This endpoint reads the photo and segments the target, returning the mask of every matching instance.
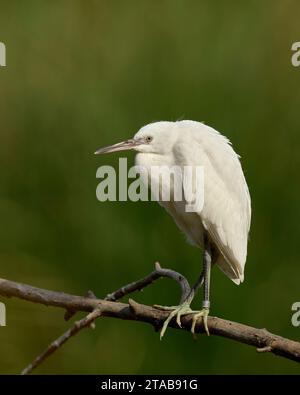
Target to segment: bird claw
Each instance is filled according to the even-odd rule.
[[[177,325],[181,328],[181,322],[180,320],[182,315],[184,315],[189,314],[193,312],[191,308],[190,307],[189,303],[185,302],[184,303],[178,306],[168,306],[154,305],[154,307],[165,311],[170,311],[170,313],[166,320],[165,320],[160,333],[160,339],[161,341],[163,337],[171,320],[176,316],[176,321]]]
[[[168,311],[172,311],[178,308],[180,306],[166,306],[154,304],[153,307],[154,307],[161,310]]]
[[[192,322],[191,331],[194,337],[195,337],[195,327],[197,322],[199,318],[202,318],[203,322],[204,328],[208,336],[210,335],[207,322],[208,322],[209,309],[205,308],[204,307],[201,311],[195,312],[194,312],[195,314],[193,315]]]
[[[176,316],[176,322],[179,327],[182,328],[181,321],[181,316],[189,314],[193,314],[192,324],[191,329],[193,336],[195,336],[195,328],[198,318],[202,317],[205,330],[208,336],[209,332],[207,322],[207,318],[209,313],[209,309],[205,308],[200,311],[193,311],[190,307],[190,303],[185,302],[178,306],[168,306],[154,305],[154,307],[165,311],[170,311],[170,314],[164,322],[160,334],[160,341],[163,337],[171,320]]]

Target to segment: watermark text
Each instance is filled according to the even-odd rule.
[[[0,326],[6,326],[6,308],[4,303],[0,302]]]
[[[294,327],[299,327],[300,325],[300,302],[294,302],[291,309],[291,310],[295,312],[292,315],[291,322]]]
[[[6,48],[4,43],[0,42],[0,65],[1,67],[5,67],[6,65]]]
[[[294,67],[299,67],[300,63],[300,42],[294,42],[292,45],[291,50],[294,52],[291,58],[291,62]]]
[[[119,163],[118,176],[115,169],[111,166],[100,166],[97,170],[96,177],[101,180],[97,186],[96,193],[97,198],[99,202],[112,201],[125,201],[129,200],[134,202],[141,201],[176,202],[183,202],[185,211],[188,212],[201,212],[204,204],[204,170],[202,166],[152,166],[146,167],[137,165],[127,169],[127,158],[119,158]]]

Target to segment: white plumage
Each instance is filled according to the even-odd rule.
[[[157,195],[159,202],[173,218],[190,243],[204,250],[203,259],[203,269],[201,275],[184,300],[179,306],[155,306],[171,312],[161,328],[160,338],[162,338],[171,319],[176,316],[176,322],[181,325],[180,316],[187,314],[193,314],[191,330],[194,333],[198,318],[202,318],[205,329],[208,335],[208,317],[210,305],[210,274],[212,264],[216,264],[231,280],[239,285],[244,279],[244,270],[247,254],[247,246],[251,215],[251,206],[249,192],[238,156],[232,148],[228,139],[212,128],[200,122],[186,120],[174,122],[158,122],[147,125],[140,129],[134,138],[96,151],[97,154],[133,149],[137,151],[136,160],[137,165],[147,169],[142,175],[144,181],[148,186],[150,176],[151,187],[159,192]],[[165,200],[161,197],[160,192],[165,185],[159,173],[152,172],[153,166],[169,168],[176,166],[182,169],[187,165],[191,170],[201,166],[204,172],[204,202],[201,211],[186,212],[186,199],[178,200],[174,197],[175,181],[168,184],[171,199]],[[197,290],[204,283],[204,297],[202,301],[202,310],[194,311],[189,307]],[[183,182],[182,188],[188,188]]]
[[[207,231],[219,254],[216,261],[217,266],[233,281],[238,284],[244,280],[244,269],[246,260],[248,235],[250,226],[251,212],[250,197],[248,189],[238,156],[233,149],[228,139],[212,128],[199,122],[185,120],[174,122],[158,122],[144,126],[133,138],[137,141],[149,141],[148,143],[138,145],[134,148],[139,152],[136,157],[136,164],[147,167],[155,165],[180,166],[204,166],[204,205],[202,211],[197,213],[189,213],[185,211],[185,202],[172,201],[160,203],[174,219],[177,225],[184,233],[192,244],[203,248],[203,229]]]

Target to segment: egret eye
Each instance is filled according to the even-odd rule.
[[[153,139],[153,137],[151,136],[147,136],[146,139],[146,140],[149,144]]]

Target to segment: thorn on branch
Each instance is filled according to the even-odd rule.
[[[68,321],[76,314],[77,310],[73,309],[67,309],[64,316],[64,320],[67,321]],[[90,290],[88,290],[84,296],[84,297],[93,299],[97,299],[96,295]]]
[[[0,295],[7,298],[16,297],[23,300],[48,306],[58,307],[73,313],[79,311],[90,313],[84,318],[74,323],[70,329],[49,345],[45,351],[23,370],[22,374],[28,374],[58,349],[69,339],[85,327],[94,326],[94,321],[100,316],[104,317],[108,316],[120,319],[138,321],[148,323],[158,330],[168,313],[150,306],[140,304],[130,299],[128,304],[116,302],[117,298],[146,287],[158,278],[167,277],[174,279],[180,286],[183,294],[190,291],[190,287],[185,277],[174,271],[162,268],[156,263],[154,271],[144,278],[123,287],[107,296],[106,300],[96,298],[94,294],[89,293],[87,297],[79,296],[40,288],[0,278]],[[300,343],[271,333],[265,329],[259,329],[243,324],[226,320],[221,318],[209,316],[208,320],[211,334],[256,347],[259,353],[269,352],[300,363]],[[182,330],[189,330],[192,320],[188,314],[182,318],[183,324],[181,328],[174,322],[170,322],[171,327]],[[204,332],[202,322],[197,325],[197,332]]]

